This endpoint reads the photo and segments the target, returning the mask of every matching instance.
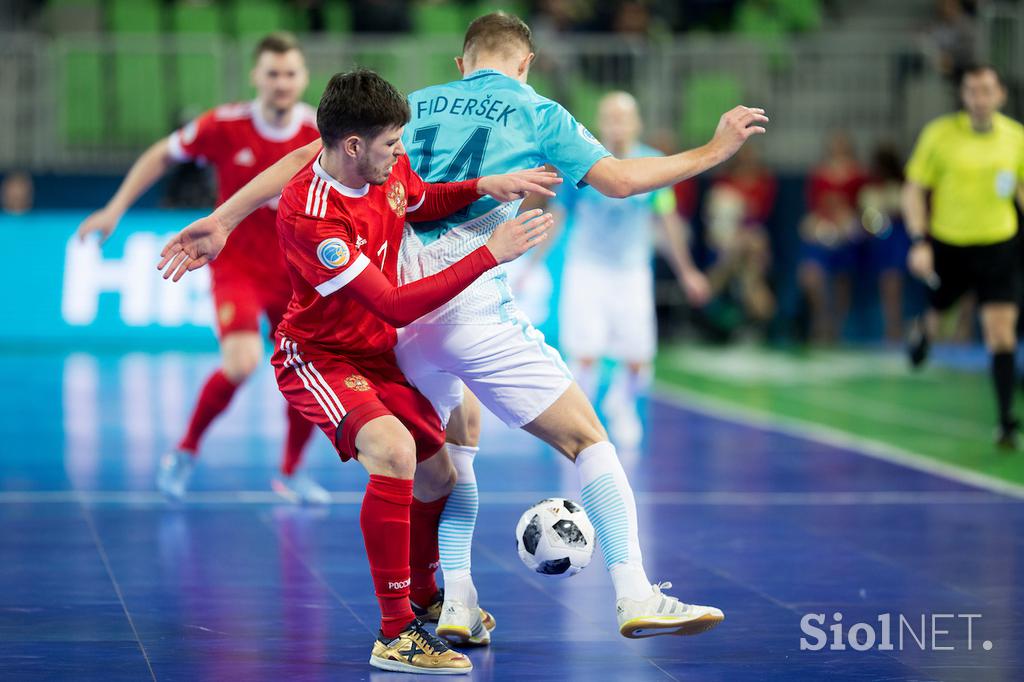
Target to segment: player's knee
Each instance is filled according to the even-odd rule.
[[[479,405],[472,403],[465,403],[452,413],[446,431],[446,441],[454,445],[470,447],[478,447],[481,431],[481,415]]]
[[[416,469],[416,447],[411,435],[404,433],[404,437],[397,435],[382,442],[375,448],[376,452],[372,453],[377,466],[387,473],[391,477],[406,479],[410,479],[414,477]]]

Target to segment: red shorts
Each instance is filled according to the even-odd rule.
[[[286,310],[291,297],[292,288],[284,267],[264,270],[247,270],[230,262],[222,262],[218,259],[211,267],[211,285],[215,308],[217,325],[220,339],[233,332],[259,332],[260,314],[265,314],[269,320],[271,338]]]
[[[355,439],[360,429],[371,420],[388,414],[398,418],[410,432],[416,444],[418,462],[435,455],[445,443],[445,431],[432,404],[408,382],[398,367],[393,353],[367,358],[349,358],[319,350],[311,350],[284,336],[278,336],[272,360],[279,388],[289,404],[308,420],[321,428],[335,446],[341,459],[345,461],[356,456]]]

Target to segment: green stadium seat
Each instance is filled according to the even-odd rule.
[[[820,29],[823,19],[820,0],[777,0],[777,10],[785,27],[791,31],[803,32]]]
[[[352,20],[351,9],[348,3],[337,1],[325,3],[323,10],[325,23],[327,32],[343,34],[351,33],[352,27]]]
[[[413,20],[414,32],[420,35],[460,35],[464,33],[467,25],[465,8],[461,4],[452,2],[440,3],[420,1],[413,6]]]
[[[709,140],[715,132],[720,116],[725,112],[742,103],[742,87],[736,78],[728,74],[707,73],[693,76],[686,82],[683,91],[681,128],[680,130],[682,141],[687,145],[701,144]]]
[[[175,62],[176,105],[174,110],[180,115],[191,116],[219,104],[222,97],[224,60],[217,46],[207,48],[187,40],[180,43]],[[181,3],[173,6],[171,14],[172,29],[178,34],[184,36],[204,36],[219,35],[223,29],[223,18],[220,4],[213,2],[199,3]]]
[[[113,33],[132,34],[153,34],[160,33],[162,29],[162,7],[158,0],[111,0],[108,4],[108,27]]]
[[[59,44],[61,89],[63,105],[59,107],[61,114],[60,127],[64,143],[74,146],[102,145],[105,136],[104,87],[104,58],[102,53],[96,50],[77,48],[62,50]]]
[[[158,52],[120,47],[115,51],[114,78],[115,93],[114,102],[115,123],[114,128],[114,141],[133,146],[147,144],[168,133],[173,124],[168,107],[169,101],[165,78],[164,55]]]
[[[274,0],[237,0],[230,7],[229,13],[234,34],[239,37],[246,38],[258,38],[269,33],[282,30],[294,30],[294,18],[285,8],[282,3]]]
[[[171,11],[171,28],[175,33],[182,34],[214,35],[222,32],[223,28],[222,14],[220,5],[215,2],[210,1],[201,3],[191,2],[173,4]]]

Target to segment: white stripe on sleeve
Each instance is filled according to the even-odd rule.
[[[335,277],[322,283],[314,288],[323,298],[341,289],[357,277],[371,262],[365,254],[360,254],[351,265]]]

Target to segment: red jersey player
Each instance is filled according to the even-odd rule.
[[[140,157],[107,207],[91,215],[78,229],[81,237],[97,231],[104,240],[112,233],[126,209],[174,163],[196,159],[215,166],[220,204],[281,156],[318,138],[313,108],[299,101],[309,80],[300,46],[289,34],[271,34],[258,43],[251,77],[258,92],[256,101],[220,106],[155,144]],[[276,236],[276,206],[266,205],[246,219],[210,270],[223,365],[204,384],[187,430],[174,451],[162,460],[157,486],[175,499],[184,493],[202,435],[213,420],[225,410],[237,388],[257,367],[264,351],[259,331],[259,315],[266,314],[272,330],[279,324],[292,292]],[[297,410],[288,408],[288,430],[280,475],[273,480],[274,488],[288,499],[304,502],[327,502],[328,493],[305,474],[296,470],[312,427]]]
[[[288,402],[329,435],[343,461],[356,457],[370,475],[359,519],[382,616],[381,631],[370,656],[372,666],[389,670],[441,674],[469,672],[472,662],[427,632],[413,614],[409,601],[410,583],[432,581],[437,559],[437,525],[444,501],[456,478],[445,449],[443,428],[433,406],[403,378],[394,356],[395,326],[404,326],[451,299],[483,273],[520,255],[545,238],[552,218],[532,210],[498,227],[487,243],[444,271],[397,288],[397,255],[405,221],[435,220],[460,210],[485,193],[502,202],[521,198],[527,190],[554,195],[546,188],[559,182],[556,174],[537,170],[452,183],[426,184],[412,171],[401,142],[402,129],[411,116],[406,98],[373,72],[361,71],[333,76],[317,109],[323,151],[292,178],[281,195],[277,227],[294,292],[279,330],[273,361],[280,389]],[[203,264],[188,259],[189,244],[204,237],[200,227],[184,231],[169,247],[160,266],[176,277]]]

